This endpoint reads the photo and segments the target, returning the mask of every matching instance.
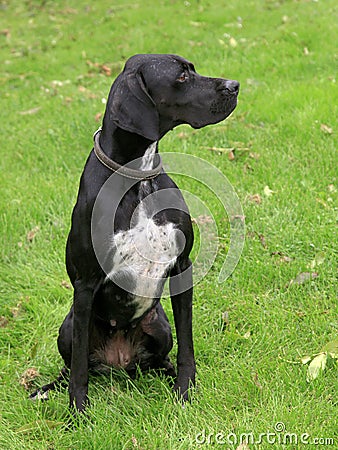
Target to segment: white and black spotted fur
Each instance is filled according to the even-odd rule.
[[[111,264],[108,271],[103,270],[94,251],[91,233],[91,219],[94,204],[101,188],[111,175],[111,171],[91,152],[82,174],[77,201],[73,211],[72,224],[67,243],[66,258],[67,270],[74,289],[74,303],[59,330],[58,347],[66,366],[57,380],[32,394],[32,398],[45,398],[49,390],[66,381],[67,367],[70,371],[69,390],[71,407],[82,412],[88,400],[88,369],[106,371],[112,367],[123,368],[133,375],[138,364],[141,369],[162,369],[171,376],[176,376],[168,355],[172,347],[171,328],[160,302],[165,278],[170,278],[169,285],[178,345],[177,374],[174,389],[187,400],[189,387],[195,383],[195,366],[192,335],[192,272],[189,257],[193,242],[192,224],[183,197],[175,184],[164,171],[152,179],[136,182],[125,195],[119,205],[107,241]],[[99,142],[106,156],[121,165],[141,157],[140,170],[152,169],[153,154],[158,151],[157,143],[168,131],[180,124],[186,123],[197,129],[226,119],[236,106],[239,85],[237,81],[204,77],[198,74],[190,62],[176,55],[136,55],[128,60],[123,71],[113,83],[108,100]],[[155,213],[150,206],[142,207],[142,201],[151,194],[166,189],[173,189],[175,207]],[[129,289],[124,289],[119,282],[121,276]],[[149,274],[148,280],[141,279],[140,274]]]

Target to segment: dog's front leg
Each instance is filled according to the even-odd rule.
[[[184,263],[177,262],[170,275],[170,292],[175,324],[178,345],[177,364],[177,380],[173,389],[180,394],[184,400],[188,399],[189,388],[195,383],[195,365],[192,330],[192,302],[193,298],[192,271],[192,265],[190,259]]]
[[[88,370],[89,336],[89,327],[93,298],[93,289],[89,287],[81,280],[76,280],[74,284],[74,310],[73,323],[72,346],[71,366],[69,387],[70,403],[70,408],[75,408],[79,412],[83,411],[88,401],[87,392],[88,394]]]

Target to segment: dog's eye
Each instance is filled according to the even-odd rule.
[[[181,82],[181,83],[185,82],[188,78],[188,74],[187,76],[186,72],[184,72],[178,77],[177,81]]]

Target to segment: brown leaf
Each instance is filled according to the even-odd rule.
[[[283,256],[279,259],[279,262],[285,263],[289,263],[293,261],[293,258],[289,257],[285,255]]]
[[[0,328],[4,328],[8,325],[9,321],[8,318],[7,318],[4,316],[0,316]]]
[[[235,159],[235,157],[234,150],[230,150],[232,151],[229,151],[228,155],[228,159],[231,161]]]
[[[0,34],[5,36],[6,37],[10,37],[11,34],[9,29],[5,29],[1,30]]]
[[[102,113],[97,113],[95,116],[95,121],[98,122],[100,121],[102,117]]]
[[[20,300],[15,307],[10,308],[10,310],[14,318],[18,316],[21,313],[22,309],[22,301]]]
[[[321,130],[322,131],[328,134],[332,134],[333,130],[332,128],[324,124],[321,124],[320,128]]]
[[[36,235],[39,231],[40,230],[38,226],[35,227],[27,233],[27,237],[26,235],[28,241],[31,242],[33,241]]]
[[[39,373],[36,368],[28,368],[22,375],[20,378],[19,383],[21,385],[27,390],[29,390],[30,389],[35,378],[39,377],[40,376]]]
[[[64,280],[61,282],[61,287],[65,288],[66,289],[71,289],[72,287],[70,283],[68,281]]]
[[[196,218],[195,219],[195,223],[203,225],[204,224],[209,223],[213,223],[213,220],[211,216],[205,215],[201,215]]]
[[[101,68],[101,72],[102,72],[107,76],[111,76],[111,72],[112,73],[110,68],[107,65],[103,64],[102,63],[100,70]]]
[[[262,200],[260,195],[257,193],[258,194],[249,195],[248,199],[252,202],[256,203],[257,204],[261,204]]]
[[[255,385],[261,390],[263,389],[263,387],[260,382],[258,378],[258,374],[256,371],[253,375],[253,380]]]
[[[259,234],[259,236],[260,242],[263,247],[263,248],[267,248],[267,246],[264,235],[263,234]]]
[[[292,259],[294,258],[289,257],[281,252],[280,251],[276,251],[271,253],[271,256],[280,256],[278,262],[283,263],[288,263],[294,260]]]

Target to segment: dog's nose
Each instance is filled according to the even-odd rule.
[[[239,90],[240,84],[238,81],[234,80],[226,80],[225,85],[225,89],[232,94],[238,94]]]

